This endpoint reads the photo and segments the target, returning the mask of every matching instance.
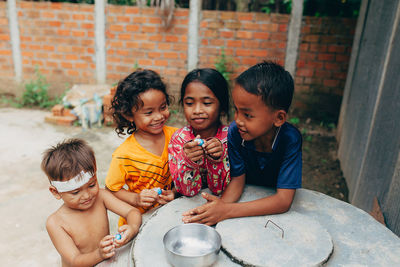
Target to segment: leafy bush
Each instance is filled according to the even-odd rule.
[[[51,99],[48,94],[49,85],[46,80],[46,79],[40,72],[36,67],[35,72],[36,79],[31,81],[25,85],[25,90],[23,93],[21,100],[21,105],[25,107],[37,107],[49,109],[56,104],[61,103],[62,96]]]

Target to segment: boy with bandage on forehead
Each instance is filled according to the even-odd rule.
[[[49,190],[56,199],[61,199],[65,202],[59,209],[48,217],[46,224],[47,231],[55,247],[61,256],[63,266],[92,266],[115,255],[115,250],[130,241],[138,232],[141,222],[141,215],[139,210],[113,196],[111,192],[99,188],[96,173],[96,163],[94,153],[84,140],[76,139],[70,139],[56,145],[45,151],[41,166],[50,181]],[[119,238],[109,234],[109,226],[107,209],[127,219],[128,224],[119,227]]]

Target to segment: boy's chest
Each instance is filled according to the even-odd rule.
[[[85,253],[90,252],[97,248],[101,239],[109,234],[109,227],[107,214],[106,210],[103,205],[102,207],[97,207],[93,211],[87,212],[79,212],[72,214],[68,218],[66,230],[69,234],[73,240],[75,244],[81,253]]]

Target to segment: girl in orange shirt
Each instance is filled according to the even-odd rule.
[[[113,116],[117,124],[116,131],[118,135],[125,135],[125,131],[130,136],[114,151],[105,184],[108,189],[118,198],[138,208],[142,213],[159,204],[164,204],[174,199],[174,193],[171,186],[172,181],[168,165],[168,144],[176,128],[167,126],[165,124],[170,114],[168,107],[170,103],[170,98],[166,91],[166,87],[158,74],[151,70],[137,70],[128,76],[118,84],[117,90],[112,102]],[[124,224],[126,220],[120,219],[119,225]]]

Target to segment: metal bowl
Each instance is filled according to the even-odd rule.
[[[214,228],[201,224],[191,223],[193,224],[185,224],[179,225],[169,230],[164,236],[163,240],[165,253],[168,261],[170,264],[176,267],[199,266],[210,266],[216,261],[221,247],[221,238],[218,232]]]

